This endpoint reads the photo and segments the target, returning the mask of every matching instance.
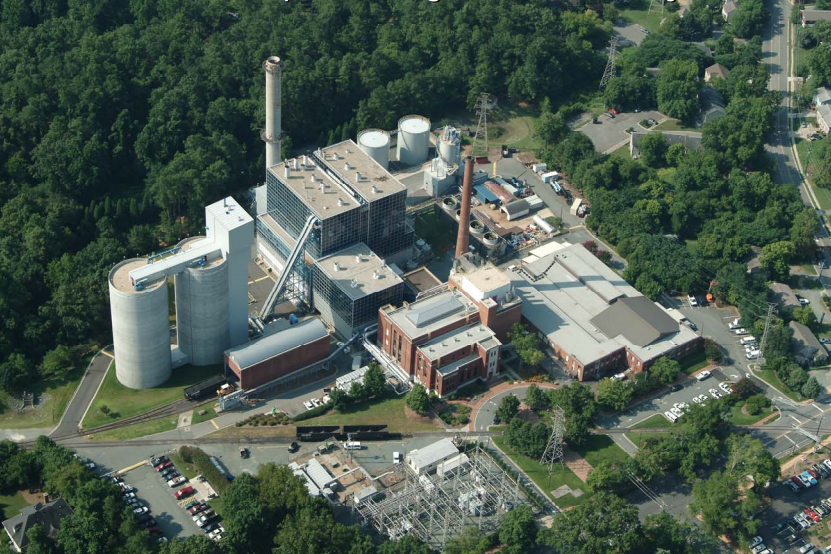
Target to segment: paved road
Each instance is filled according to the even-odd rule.
[[[621,19],[615,22],[614,29],[617,35],[624,40],[619,40],[619,44],[622,46],[627,46],[633,44],[638,45],[643,41],[647,34],[642,31],[643,28],[639,25]]]
[[[474,421],[474,431],[486,431],[489,425],[493,425],[493,420],[500,403],[507,395],[512,394],[521,400],[525,399],[527,390],[530,385],[511,388],[495,395],[480,406],[476,413]]]
[[[83,378],[65,411],[59,424],[49,435],[62,436],[77,433],[80,427],[81,422],[101,383],[112,361],[112,346],[107,346],[92,359]]]

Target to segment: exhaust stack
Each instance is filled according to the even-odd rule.
[[[281,150],[281,140],[282,136],[281,125],[281,79],[283,64],[280,58],[276,56],[271,56],[264,61],[263,66],[266,76],[266,120],[265,129],[261,136],[262,140],[266,143],[266,169],[280,163],[282,159]]]
[[[473,171],[474,161],[472,156],[466,156],[464,160],[465,167],[459,221],[459,227],[455,255],[457,259],[468,251],[469,243],[469,228],[471,199],[473,188]]]

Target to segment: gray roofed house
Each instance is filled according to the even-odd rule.
[[[815,92],[813,100],[815,106],[819,106],[825,104],[831,104],[831,90],[825,87],[818,87]]]
[[[739,8],[737,3],[733,0],[726,0],[723,4],[722,15],[725,21],[729,21],[733,15],[737,12]]]
[[[721,64],[716,63],[706,68],[704,74],[704,78],[705,82],[708,82],[712,79],[717,77],[722,79],[726,79],[729,73],[729,69]]]
[[[816,114],[817,124],[821,131],[827,134],[827,133],[831,132],[831,105],[823,104],[818,106],[816,110]]]
[[[589,321],[608,337],[613,338],[621,334],[630,342],[643,348],[663,336],[678,332],[679,328],[678,322],[671,317],[667,313],[656,306],[654,302],[643,296],[621,298]]]
[[[22,552],[27,547],[28,539],[26,532],[35,525],[42,525],[47,536],[54,537],[59,532],[62,519],[72,514],[72,510],[62,497],[52,502],[45,504],[39,503],[23,508],[18,515],[3,521],[3,526],[12,543],[12,547],[18,552]]]
[[[831,10],[811,9],[806,9],[801,11],[802,19],[802,26],[810,26],[819,21],[824,21],[831,20]]]
[[[781,283],[774,283],[769,284],[769,289],[771,290],[774,300],[779,306],[781,308],[800,307],[801,305],[797,297],[789,285]]]
[[[790,321],[789,328],[793,331],[792,344],[792,349],[794,356],[798,363],[805,365],[812,365],[822,363],[828,359],[828,354],[826,350],[813,333],[807,326],[795,321]]]
[[[720,92],[711,86],[706,86],[701,88],[698,92],[701,109],[701,119],[703,123],[713,120],[726,114],[725,103],[723,97]]]

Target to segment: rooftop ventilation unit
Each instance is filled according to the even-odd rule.
[[[373,279],[379,279],[381,275],[380,271],[376,269],[376,270],[373,271]]]
[[[339,262],[335,261],[334,264],[334,271],[339,271],[341,269],[340,266]]]
[[[352,279],[350,283],[350,287],[353,288],[353,289],[358,287],[358,284],[356,280],[354,279]]]
[[[348,162],[344,164],[344,169],[348,171],[349,170],[353,169],[352,166],[350,166]]]
[[[376,194],[380,194],[381,193],[381,189],[380,189],[376,186],[373,185],[372,188],[372,192]]]
[[[360,254],[356,254],[355,259],[357,263],[361,263],[363,260]]]
[[[292,163],[292,168],[293,170],[297,170],[298,168],[298,162],[297,158],[293,158]]]
[[[338,206],[344,206],[346,205],[345,201],[341,198],[338,198]]]
[[[286,179],[290,178],[290,170],[288,166],[286,166],[288,165],[284,166],[284,176]]]

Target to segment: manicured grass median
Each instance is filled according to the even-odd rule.
[[[91,435],[89,435],[89,440],[94,442],[128,440],[171,430],[177,428],[178,416],[170,416],[160,419],[136,424]]]
[[[541,465],[538,460],[532,459],[517,453],[507,445],[507,440],[501,436],[494,436],[493,441],[527,476],[539,486],[552,501],[562,508],[579,505],[591,494],[584,483],[568,468],[559,464],[554,464],[554,471],[549,475],[547,467]],[[557,499],[550,492],[566,484],[573,490],[580,489],[585,493],[577,499],[570,493]]]
[[[780,391],[791,400],[797,401],[801,401],[803,397],[792,390],[780,380],[773,370],[763,370],[759,369],[754,371],[754,374],[758,377]]]
[[[6,402],[8,395],[5,391],[0,391],[0,429],[21,429],[45,427],[51,427],[58,424],[84,373],[93,354],[89,354],[81,359],[76,368],[68,373],[66,378],[60,379],[53,378],[37,381],[27,388],[39,396],[44,395],[50,396],[45,404],[37,410],[29,409],[19,411],[9,408]]]
[[[667,418],[661,414],[655,414],[629,427],[629,429],[643,429],[666,428],[672,427],[672,423]]]
[[[198,473],[195,469],[192,464],[185,462],[177,452],[168,454],[169,459],[173,462],[176,467],[181,474],[190,480],[191,479],[195,478]]]
[[[350,405],[346,412],[331,411],[321,416],[303,421],[300,425],[307,426],[322,425],[386,424],[390,432],[403,432],[436,430],[436,424],[431,421],[424,420],[420,421],[408,418],[405,409],[405,396],[388,398],[381,401],[375,401],[371,400]]]
[[[609,437],[604,435],[590,435],[582,447],[570,447],[578,453],[593,467],[603,462],[614,464],[624,463],[631,457]]]
[[[110,368],[82,424],[84,428],[89,429],[142,413],[183,398],[183,391],[187,387],[221,373],[223,368],[219,365],[198,367],[186,365],[174,370],[170,379],[159,387],[151,389],[136,390],[123,386],[116,377],[115,362]],[[109,415],[101,411],[102,406],[109,408]]]
[[[752,425],[764,418],[770,415],[773,411],[771,407],[764,408],[758,415],[746,415],[742,412],[742,408],[746,402],[742,401],[735,404],[731,408],[730,423],[734,425]]]
[[[682,122],[676,119],[669,119],[655,126],[653,130],[666,131],[701,131],[698,128],[684,125]]]
[[[2,509],[3,519],[8,519],[18,514],[22,508],[28,506],[28,504],[20,491],[19,491],[10,495],[0,495],[0,509]]]

